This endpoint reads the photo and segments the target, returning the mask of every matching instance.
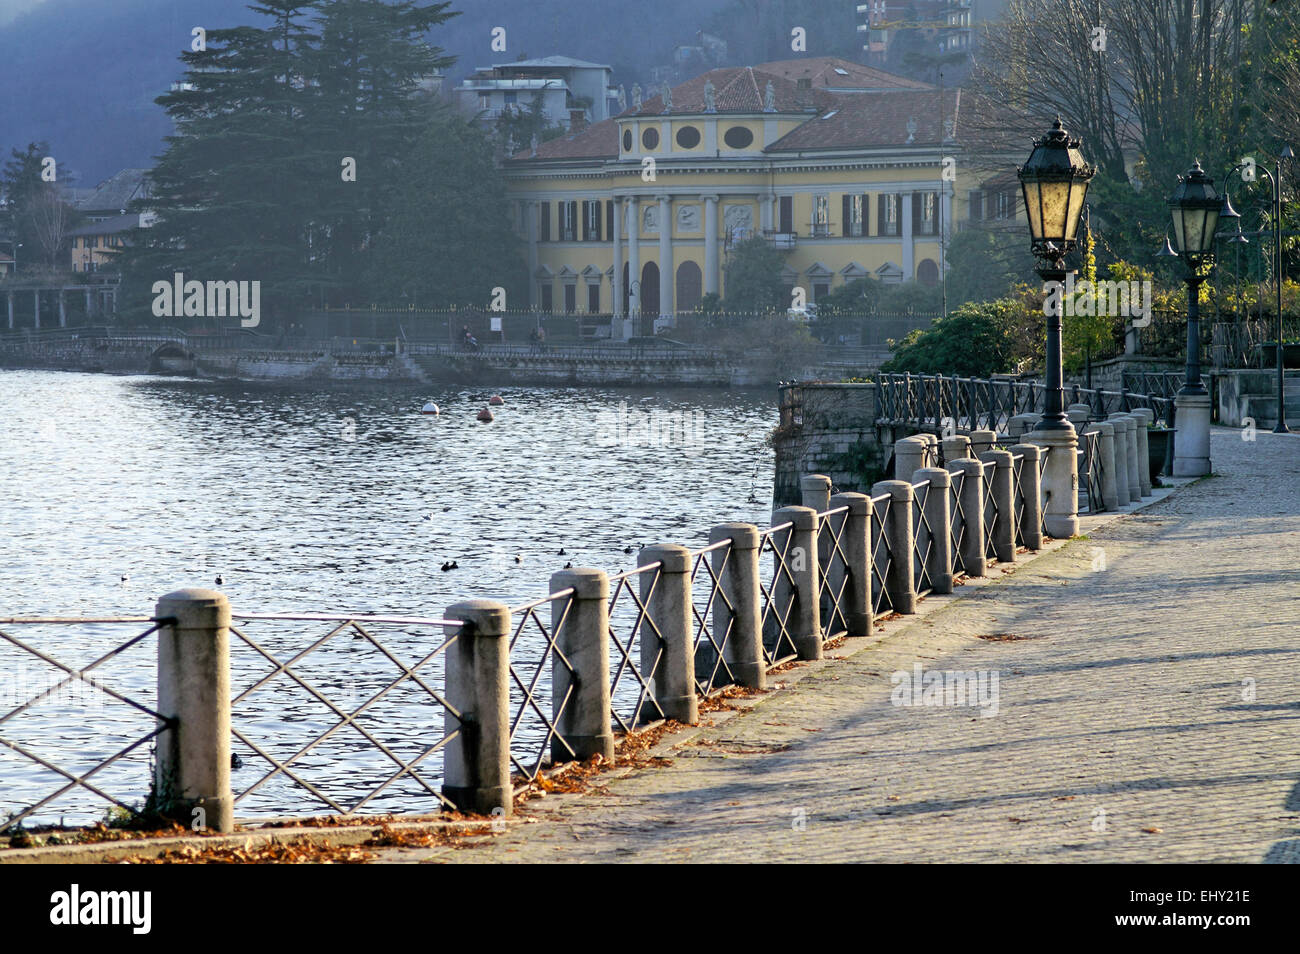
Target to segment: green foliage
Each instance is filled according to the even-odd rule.
[[[264,25],[208,30],[206,50],[181,53],[187,69],[184,84],[158,99],[177,127],[152,174],[157,221],[124,255],[120,307],[130,319],[151,321],[152,282],[182,271],[191,279],[261,281],[264,324],[272,327],[292,318],[308,305],[341,304],[373,297],[367,280],[373,273],[376,242],[408,187],[400,176],[404,157],[427,126],[429,105],[418,93],[417,79],[451,63],[425,41],[426,32],[454,15],[445,3],[375,3],[370,0],[264,0],[250,9],[269,19]],[[355,179],[346,176],[348,159],[355,164]]]
[[[396,169],[401,184],[395,195],[395,211],[377,242],[372,285],[380,301],[409,301],[418,307],[477,304],[486,308],[496,287],[506,288],[507,304],[527,301],[526,267],[520,243],[512,228],[503,179],[493,172],[491,141],[475,124],[453,113],[439,113]]]
[[[71,244],[68,233],[81,217],[63,198],[62,188],[68,181],[48,182],[42,177],[43,159],[51,154],[47,142],[35,142],[22,149],[13,149],[9,160],[0,171],[0,192],[6,201],[0,207],[0,232],[11,245],[20,269],[25,272],[40,269],[48,271],[65,270]]]
[[[864,277],[835,288],[829,295],[821,296],[817,301],[819,317],[833,317],[843,315],[864,315],[874,313],[884,292],[884,285],[873,277]]]
[[[1029,297],[1022,293],[1017,297],[1009,297],[990,302],[964,304],[944,318],[938,319],[929,329],[914,331],[896,345],[894,357],[880,368],[886,372],[905,372],[983,377],[995,374],[1017,374],[1035,359],[1032,342],[1041,335],[1042,322],[1041,305],[1036,316]]]
[[[700,315],[716,316],[722,313],[723,307],[721,296],[715,292],[709,292],[702,297],[700,302],[695,309]]]
[[[783,252],[761,237],[753,237],[737,244],[729,254],[725,270],[726,305],[728,311],[752,314],[771,314],[784,311],[789,305],[788,288],[783,282],[780,275],[785,256]]]
[[[938,285],[931,287],[913,280],[884,285],[878,301],[878,311],[885,313],[903,312],[922,315],[929,314],[939,314],[942,309],[942,290]]]
[[[1034,260],[1029,251],[1027,232],[1021,228],[999,229],[972,227],[957,232],[949,242],[946,257],[948,267],[947,288],[949,307],[969,302],[991,301],[1005,294],[1009,288],[1033,274]]]

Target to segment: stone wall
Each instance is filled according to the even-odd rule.
[[[815,473],[829,475],[836,491],[869,492],[872,484],[881,479],[886,461],[875,423],[877,412],[876,385],[869,383],[800,382],[781,386],[780,423],[770,436],[775,452],[774,507],[800,503],[799,479],[802,475]]]

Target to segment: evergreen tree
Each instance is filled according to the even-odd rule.
[[[511,227],[511,214],[503,180],[493,165],[493,143],[475,123],[449,112],[439,112],[398,169],[395,210],[377,244],[373,270],[375,291],[386,302],[405,300],[423,307],[475,304],[486,308],[498,287],[506,290],[506,307],[520,308],[528,295],[521,243]]]

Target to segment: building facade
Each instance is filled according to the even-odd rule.
[[[940,89],[852,64],[807,60],[711,71],[646,100],[632,102],[623,113],[580,132],[522,151],[506,163],[507,182],[516,206],[517,226],[528,247],[529,306],[544,312],[610,314],[612,338],[654,333],[714,292],[726,299],[725,270],[731,251],[743,240],[759,236],[784,252],[783,281],[813,303],[841,285],[869,275],[886,282],[939,282],[944,263],[944,244],[978,183],[964,174],[957,137],[961,91]]]
[[[568,127],[575,113],[581,111],[584,125],[603,121],[617,111],[617,92],[612,86],[612,68],[606,65],[591,63],[564,56],[551,56],[543,58],[496,64],[478,69],[455,89],[458,108],[469,115],[477,115],[485,123],[492,123],[503,114],[531,109],[535,100],[539,102],[542,113],[549,125],[563,124]]]

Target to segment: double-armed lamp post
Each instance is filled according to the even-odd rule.
[[[1188,293],[1187,348],[1185,382],[1175,398],[1177,430],[1172,474],[1177,477],[1202,476],[1211,473],[1210,442],[1211,398],[1201,379],[1200,364],[1199,303],[1200,288],[1214,264],[1216,231],[1224,200],[1216,191],[1212,179],[1206,175],[1198,160],[1186,175],[1178,177],[1178,186],[1168,203],[1172,213],[1174,239],[1172,245],[1168,239],[1160,255],[1180,257],[1185,264]]]
[[[1083,158],[1078,140],[1071,138],[1058,117],[1045,137],[1035,140],[1029,159],[1018,171],[1031,235],[1031,252],[1041,261],[1037,273],[1047,282],[1064,284],[1071,271],[1064,266],[1064,257],[1075,247],[1088,186],[1096,170]],[[1045,406],[1043,416],[1033,433],[1033,439],[1048,447],[1049,486],[1072,488],[1071,499],[1048,499],[1043,522],[1051,537],[1066,538],[1077,535],[1077,436],[1065,412],[1062,357],[1062,307],[1046,309],[1046,340]]]

